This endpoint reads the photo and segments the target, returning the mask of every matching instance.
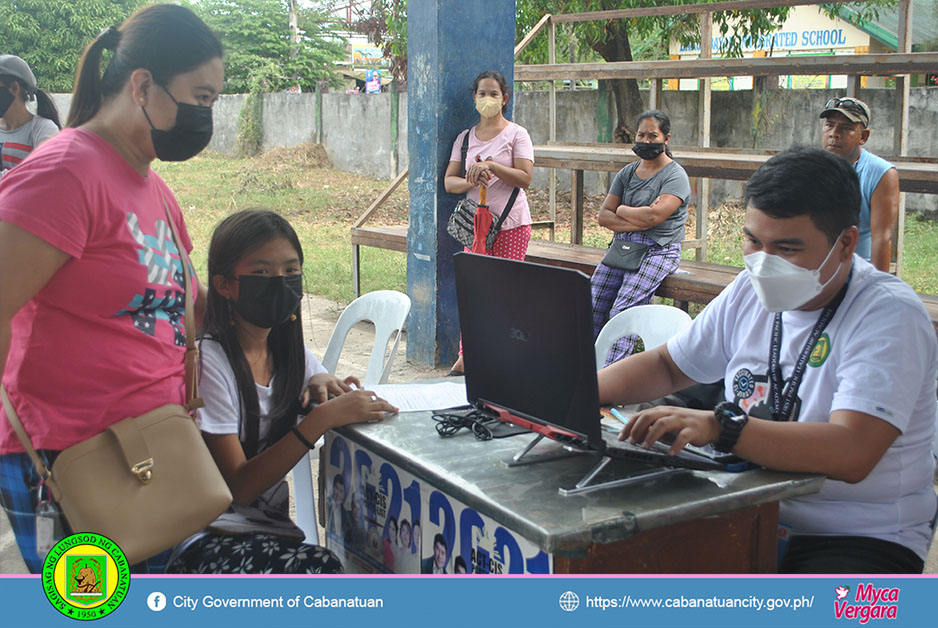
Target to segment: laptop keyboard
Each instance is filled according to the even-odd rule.
[[[613,440],[605,440],[606,446],[603,454],[615,459],[640,462],[656,466],[665,466],[705,470],[724,469],[724,464],[698,457],[671,456],[667,452],[664,445],[660,445],[661,449],[653,449],[649,450],[637,445],[632,444],[627,441],[619,441],[613,437]]]

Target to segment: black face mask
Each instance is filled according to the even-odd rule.
[[[195,156],[205,148],[212,138],[213,131],[212,108],[178,102],[166,88],[161,86],[177,106],[177,112],[174,126],[168,131],[156,129],[152,123],[144,107],[141,107],[151,128],[151,137],[156,155],[161,161],[185,161]]]
[[[244,320],[258,327],[268,329],[286,322],[298,311],[303,292],[302,285],[302,274],[281,276],[242,275],[237,278],[239,285],[238,299],[231,302],[234,309]]]
[[[637,142],[632,145],[633,152],[640,158],[644,160],[652,160],[659,156],[665,149],[665,143]]]
[[[6,86],[0,86],[0,117],[4,116],[14,101],[15,97]]]

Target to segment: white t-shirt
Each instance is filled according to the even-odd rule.
[[[39,144],[59,132],[59,129],[53,121],[39,116],[34,116],[30,121],[18,128],[10,131],[0,129],[0,177],[23,161]]]
[[[793,412],[796,421],[827,422],[833,410],[859,411],[886,421],[902,432],[867,477],[855,484],[827,479],[819,493],[781,501],[779,520],[797,534],[869,536],[906,545],[924,559],[931,533],[929,525],[937,507],[932,485],[934,466],[931,447],[935,427],[938,344],[929,316],[917,295],[903,281],[874,269],[869,263],[854,255],[852,276],[846,296],[815,348],[804,375]],[[774,315],[762,308],[745,270],[686,329],[668,342],[668,349],[678,368],[697,382],[725,381],[725,396],[758,417],[768,404],[768,364]],[[810,312],[784,312],[782,319],[781,371],[787,381],[821,310]]]
[[[212,339],[202,339],[200,352],[202,360],[199,383],[200,393],[206,404],[199,412],[199,426],[202,431],[213,434],[238,434],[239,412],[240,400],[234,373],[220,344]],[[256,385],[260,411],[259,442],[263,442],[269,433],[272,421],[266,416],[269,411],[274,388],[272,379],[269,386]],[[306,383],[313,375],[327,372],[311,351],[306,347]]]
[[[201,366],[199,384],[199,392],[206,405],[198,412],[198,423],[203,432],[214,434],[238,434],[240,399],[233,370],[220,344],[213,340],[206,338],[200,341]],[[234,504],[209,526],[208,530],[230,534],[249,532],[273,533],[280,535],[294,533],[299,541],[304,535],[289,519],[289,490],[284,477],[262,494],[249,506]],[[267,415],[270,409],[273,390],[273,379],[268,387],[256,384],[260,412],[258,443],[263,443],[270,431],[271,422]],[[305,351],[306,365],[305,386],[313,375],[327,371],[307,347]],[[204,530],[195,534],[176,546],[166,563],[170,564],[196,541],[208,534]]]

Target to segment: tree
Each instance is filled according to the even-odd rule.
[[[561,30],[557,42],[560,49],[576,46],[576,42],[584,42],[590,51],[573,51],[578,60],[589,60],[590,52],[609,62],[643,60],[661,58],[671,37],[677,37],[683,45],[700,42],[699,19],[696,14],[628,19],[607,20],[577,23],[568,30]],[[546,13],[564,14],[657,6],[712,3],[718,0],[517,0],[516,40],[520,41]],[[789,15],[790,6],[764,10],[729,11],[713,14],[714,33],[726,36],[732,31],[735,36],[726,39],[720,53],[729,57],[742,57],[743,43],[747,38],[756,40],[778,28]],[[371,14],[361,24],[372,41],[381,46],[394,65],[406,68],[406,0],[375,0]],[[637,80],[631,79],[615,79],[610,81],[616,105],[617,122],[615,135],[619,141],[631,142],[634,135],[632,125],[642,109]],[[879,9],[895,6],[898,0],[866,0],[849,5],[858,13],[857,22],[878,14]],[[547,63],[546,37],[539,36],[522,54],[520,63]],[[829,16],[840,16],[844,5],[821,5]]]
[[[248,91],[260,68],[266,73],[271,67],[276,69],[263,79],[272,92],[298,85],[305,91],[311,91],[317,82],[323,80],[335,80],[334,64],[345,57],[345,40],[329,30],[337,24],[320,9],[298,7],[290,0],[190,0],[193,10],[219,35],[225,48],[225,67],[226,93],[242,93]],[[296,13],[297,21],[296,30],[291,29],[291,4]]]
[[[23,58],[36,76],[40,87],[51,92],[72,92],[75,72],[83,50],[105,27],[119,25],[137,8],[145,4],[144,0],[23,0],[3,0],[0,4],[0,40],[3,53],[15,54]]]
[[[364,12],[354,24],[357,31],[367,36],[369,41],[382,49],[383,55],[390,63],[390,72],[395,79],[406,82],[407,64],[407,0],[374,0],[369,11]]]

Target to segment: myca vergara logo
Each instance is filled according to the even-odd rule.
[[[106,537],[92,533],[79,533],[64,538],[51,549],[44,562],[42,573],[42,583],[44,591],[51,604],[65,616],[79,620],[94,620],[108,615],[118,607],[127,595],[130,581],[129,568],[126,557],[116,543]]]
[[[871,620],[890,619],[897,619],[900,588],[877,588],[871,583],[865,584],[861,583],[856,586],[854,595],[850,595],[851,588],[842,585],[835,588],[834,612],[837,619],[857,620],[861,624],[865,624]]]

